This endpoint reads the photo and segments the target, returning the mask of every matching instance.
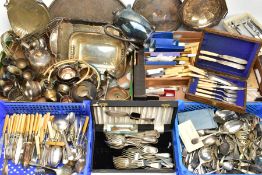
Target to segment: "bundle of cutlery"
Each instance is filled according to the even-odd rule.
[[[84,122],[79,118],[75,116],[75,113],[69,113],[67,117],[63,118],[54,116],[49,113],[44,114],[44,115],[36,113],[37,114],[15,114],[6,116],[3,130],[3,134],[0,140],[0,149],[4,148],[4,160],[3,174],[8,174],[8,162],[10,159],[16,166],[20,163],[26,168],[33,166],[41,167],[45,169],[56,168],[62,163],[66,165],[70,162],[69,168],[71,173],[84,171],[85,164],[81,167],[77,166],[78,162],[82,157],[85,158],[86,152],[86,133],[89,120],[87,116]]]

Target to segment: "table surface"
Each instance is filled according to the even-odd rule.
[[[253,15],[258,21],[262,23],[262,1],[260,0],[226,0],[227,2],[229,12],[227,16],[228,17],[239,14],[247,12]],[[0,34],[10,29],[10,27],[7,16],[5,7],[3,7],[5,0],[1,0],[0,7],[0,15],[1,19],[0,30]],[[128,4],[132,4],[135,0],[122,0],[126,5]],[[52,1],[53,0],[43,0],[43,2],[44,2],[49,6]],[[221,24],[220,25],[215,27],[215,28],[223,30],[223,28]],[[183,27],[178,30],[184,30]],[[110,173],[106,174],[109,175],[109,174]],[[153,175],[158,175],[156,174],[155,174]]]

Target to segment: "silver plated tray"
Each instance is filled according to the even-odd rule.
[[[119,0],[54,0],[50,6],[49,9],[51,19],[53,19],[57,17],[62,17],[72,19],[84,20],[96,22],[100,22],[113,23],[113,13],[116,11],[121,10],[125,8],[125,5]]]

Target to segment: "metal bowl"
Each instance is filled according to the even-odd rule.
[[[106,100],[128,100],[130,97],[129,93],[125,89],[118,87],[114,87],[109,89],[108,90],[106,97]]]
[[[58,78],[64,81],[69,81],[77,77],[77,70],[73,67],[69,65],[63,65],[65,66],[61,66],[59,69],[57,74]]]
[[[177,29],[181,26],[181,20],[178,15],[181,4],[182,4],[180,0],[136,0],[133,6],[134,11],[135,11],[143,16],[154,26],[155,26],[157,31],[173,31]]]
[[[181,17],[184,25],[187,27],[198,30],[207,27],[211,27],[216,25],[227,15],[228,11],[227,6],[225,0],[185,0],[182,5],[180,12]]]

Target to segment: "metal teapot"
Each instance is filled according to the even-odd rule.
[[[106,34],[114,38],[130,42],[137,44],[143,44],[147,41],[151,34],[152,33],[154,32],[154,28],[144,17],[137,13],[132,10],[131,5],[128,5],[126,9],[119,11],[117,11],[114,15],[114,25],[106,25],[104,28]],[[112,28],[124,34],[127,38],[128,39],[124,38],[114,35],[107,29]]]

